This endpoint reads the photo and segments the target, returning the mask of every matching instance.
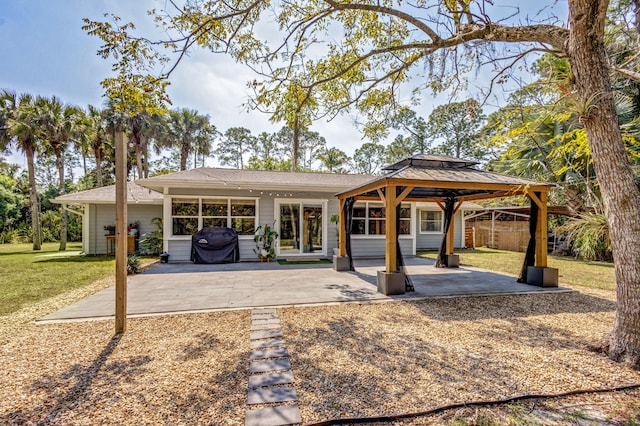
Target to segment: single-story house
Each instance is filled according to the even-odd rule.
[[[243,170],[205,167],[158,176],[128,183],[128,223],[138,222],[138,236],[155,230],[152,219],[158,217],[163,219],[164,251],[170,254],[170,262],[185,262],[190,260],[191,236],[202,227],[230,227],[238,233],[240,261],[256,261],[254,234],[256,227],[267,224],[279,233],[277,255],[281,258],[303,257],[322,258],[331,257],[338,246],[337,218],[340,204],[336,194],[368,183],[378,177],[369,175]],[[83,215],[83,251],[88,254],[105,254],[111,251],[105,229],[115,224],[115,186],[109,186],[61,196],[53,200],[71,211]],[[410,201],[401,203],[399,237],[402,254],[406,256],[415,255],[417,250],[439,248],[443,237],[443,209],[435,202]],[[356,201],[354,206],[351,239],[353,258],[385,257],[385,208],[381,200]],[[476,203],[464,202],[454,216],[454,243],[456,248],[464,247],[464,212],[481,209]]]

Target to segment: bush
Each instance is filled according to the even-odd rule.
[[[26,243],[30,242],[30,238],[24,235],[20,230],[16,229],[4,229],[0,234],[0,244],[11,244]]]
[[[127,259],[127,274],[130,275],[138,273],[140,268],[140,259],[136,256],[129,256]]]
[[[148,234],[143,235],[139,242],[139,250],[141,254],[146,255],[158,255],[162,253],[163,245],[163,237],[162,228],[163,224],[161,218],[155,218],[151,220],[152,224],[156,225],[157,229],[153,231]]]
[[[612,251],[608,225],[604,214],[598,213],[587,213],[572,219],[566,224],[556,228],[555,233],[567,233],[567,240],[570,244],[572,253],[577,257],[586,260],[601,260],[608,261],[612,260]]]

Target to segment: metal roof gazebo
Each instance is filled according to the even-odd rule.
[[[398,232],[399,207],[401,202],[435,202],[444,212],[444,235],[435,267],[458,267],[458,257],[454,253],[454,229],[452,217],[464,201],[469,201],[510,196],[525,195],[531,200],[530,240],[519,281],[542,286],[557,286],[557,269],[547,268],[547,194],[554,185],[476,169],[477,162],[448,157],[419,154],[385,167],[387,173],[368,182],[336,194],[340,202],[339,251],[334,258],[334,268],[339,271],[353,270],[350,239],[351,222],[354,202],[362,200],[382,201],[385,207],[386,220],[385,227],[385,271],[378,271],[378,291],[387,294],[399,294],[405,291],[405,275],[400,269],[402,259],[399,255]]]

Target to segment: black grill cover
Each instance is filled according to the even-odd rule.
[[[230,263],[238,262],[239,258],[238,237],[236,232],[232,229],[224,227],[209,228],[205,227],[200,230],[192,236],[191,261],[198,264],[202,263],[207,264]]]

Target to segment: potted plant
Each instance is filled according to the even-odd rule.
[[[267,223],[263,226],[258,226],[254,234],[254,241],[256,246],[253,250],[261,261],[269,261],[276,257],[275,247],[276,241],[279,235]]]

